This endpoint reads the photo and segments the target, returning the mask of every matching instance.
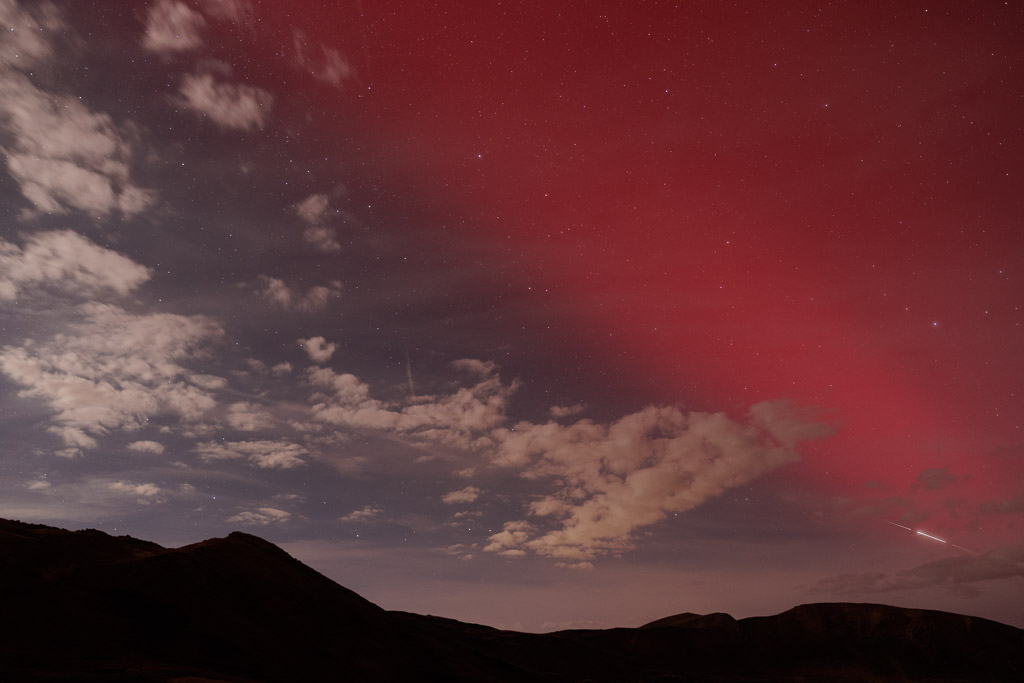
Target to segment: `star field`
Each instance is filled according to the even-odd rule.
[[[527,630],[639,624],[675,611],[761,614],[823,599],[883,602],[976,614],[1024,626],[1016,598],[1022,582],[1024,273],[1021,10],[1010,3],[864,3],[536,2],[273,3],[160,0],[144,3],[0,2],[0,311],[0,516],[133,535],[173,546],[244,528],[267,538],[347,587],[384,606]]]

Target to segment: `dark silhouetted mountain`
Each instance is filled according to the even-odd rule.
[[[737,620],[725,614],[677,614],[634,629],[578,630],[541,634],[516,633],[436,617],[385,611],[337,584],[260,538],[239,532],[172,550],[125,536],[115,537],[93,530],[75,532],[0,519],[0,681],[595,681],[1024,681],[1024,630],[983,619],[940,612],[869,604],[817,604],[800,606],[778,615]]]

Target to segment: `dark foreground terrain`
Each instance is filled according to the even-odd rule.
[[[172,550],[126,536],[114,537],[92,530],[74,532],[0,519],[0,681],[640,681],[1024,681],[1024,630],[983,619],[940,612],[869,604],[816,604],[800,606],[778,615],[737,620],[725,614],[671,616],[638,628],[529,634],[511,632],[434,617],[383,610],[309,568],[268,542],[241,532]]]

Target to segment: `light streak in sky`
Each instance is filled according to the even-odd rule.
[[[881,520],[894,526],[916,533],[916,534],[941,543],[949,545],[959,550],[969,553],[976,556],[978,553],[972,550],[963,547],[927,533],[920,530],[915,530],[909,527],[887,520]]]
[[[917,534],[940,542],[946,544],[947,542],[946,540],[936,537],[919,530],[916,531]]]

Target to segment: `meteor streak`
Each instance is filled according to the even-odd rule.
[[[927,533],[920,530],[915,530],[909,527],[887,520],[881,520],[891,525],[910,531],[919,535],[951,546],[957,549],[974,555],[978,555],[978,553],[972,550],[963,547]]]
[[[946,544],[947,542],[946,540],[936,537],[919,530],[917,530],[916,533],[927,538],[935,540]]]

